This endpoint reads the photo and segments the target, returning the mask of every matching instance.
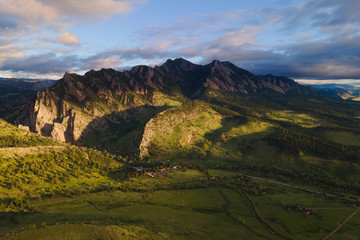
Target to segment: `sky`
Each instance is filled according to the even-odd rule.
[[[73,72],[82,74],[91,69],[112,68],[119,70],[127,69],[136,65],[160,65],[167,60],[181,57],[198,64],[206,64],[214,60],[229,61],[256,74],[270,74],[287,76],[303,82],[318,80],[322,82],[346,81],[359,84],[360,74],[360,0],[187,0],[5,0],[0,0],[0,77],[16,77],[60,79],[65,72]]]

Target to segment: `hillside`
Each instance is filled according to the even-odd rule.
[[[26,130],[19,129],[0,119],[0,207],[0,211],[30,211],[30,201],[50,197],[71,195],[77,192],[90,192],[98,189],[102,189],[115,180],[108,177],[108,173],[112,171],[119,171],[124,164],[119,162],[120,158],[116,158],[109,155],[106,156],[95,150],[83,148],[82,149],[52,140],[30,132]]]
[[[222,104],[216,96],[216,104],[210,104],[202,102],[190,102],[179,107],[169,109],[157,115],[147,123],[140,147],[140,155],[156,159],[169,159],[176,162],[188,161],[208,167],[214,167],[222,169],[250,169],[262,175],[273,171],[278,176],[285,176],[305,182],[311,182],[316,185],[336,187],[340,191],[358,193],[360,189],[358,187],[359,178],[357,173],[360,169],[360,133],[358,129],[360,122],[358,117],[360,113],[359,105],[350,103],[337,103],[336,100],[327,99],[295,97],[291,98],[280,94],[273,102],[266,102],[262,99],[245,103],[223,100]],[[327,104],[333,100],[331,107]]]
[[[324,84],[322,85],[313,85],[314,88],[321,93],[327,96],[335,98],[347,100],[358,101],[360,100],[360,90],[358,86],[354,86],[346,84]]]

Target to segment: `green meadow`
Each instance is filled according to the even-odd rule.
[[[56,239],[213,239],[322,239],[334,229],[354,211],[347,201],[338,199],[331,199],[287,187],[260,181],[248,179],[228,173],[223,176],[217,171],[213,171],[215,178],[202,179],[204,173],[194,170],[172,172],[169,177],[163,178],[140,177],[130,178],[122,183],[127,186],[126,190],[111,190],[70,197],[60,197],[37,201],[31,203],[32,211],[26,212],[3,212],[0,222],[0,233],[6,239],[48,239],[49,235]],[[357,238],[359,232],[357,227],[360,222],[360,216],[356,215],[334,237],[345,239]],[[130,189],[140,189],[143,185],[143,191],[135,191]],[[187,182],[179,180],[187,177]],[[311,212],[307,216],[306,211]]]

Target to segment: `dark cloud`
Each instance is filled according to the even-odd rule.
[[[9,59],[4,62],[0,68],[0,70],[4,71],[9,70],[13,72],[30,72],[39,74],[58,73],[63,73],[67,71],[70,71],[75,68],[79,65],[79,61],[78,57],[73,55],[69,56],[60,56],[60,57],[53,53],[47,53],[43,54],[31,56],[28,56],[24,58],[15,58]]]
[[[356,0],[312,0],[302,5],[298,5],[293,7],[288,8],[279,12],[283,16],[280,21],[282,22],[287,30],[310,27],[319,27],[327,30],[328,28],[333,29],[338,27],[342,27],[347,24],[357,24],[359,27],[360,20],[360,16],[359,12],[360,6],[360,1]]]

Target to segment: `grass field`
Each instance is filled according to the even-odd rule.
[[[49,235],[56,239],[213,239],[321,239],[334,229],[353,212],[354,208],[347,205],[345,200],[328,199],[298,190],[263,182],[234,177],[234,174],[210,169],[210,175],[218,177],[214,180],[203,180],[204,173],[194,170],[184,172],[173,172],[166,178],[135,177],[123,182],[128,188],[141,189],[146,187],[147,191],[138,192],[129,190],[123,191],[118,190],[87,194],[69,198],[54,198],[31,203],[34,211],[26,213],[1,212],[0,225],[0,234],[7,239],[46,239]],[[357,239],[359,233],[360,215],[355,215],[334,237],[334,239]],[[163,190],[156,190],[153,186],[163,186]],[[308,216],[303,209],[310,212]],[[227,179],[219,178],[226,175]]]

